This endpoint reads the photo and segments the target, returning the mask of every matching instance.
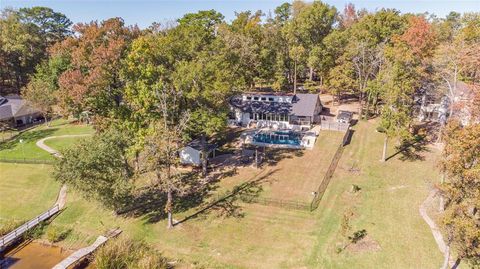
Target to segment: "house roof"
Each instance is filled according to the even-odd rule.
[[[200,139],[195,139],[186,145],[196,150],[201,151],[202,149],[202,144]],[[207,143],[206,148],[207,146],[207,152],[210,152],[217,148],[218,146],[217,144],[213,144]]]
[[[0,120],[5,120],[9,119],[13,117],[19,117],[36,113],[39,111],[29,106],[24,99],[17,95],[8,95],[10,96],[0,97]]]
[[[318,94],[296,94],[293,99],[291,103],[287,102],[275,102],[253,101],[255,100],[247,101],[243,100],[241,96],[236,96],[230,100],[230,104],[234,107],[239,109],[243,112],[248,113],[261,113],[288,114],[298,116],[314,116],[316,107],[320,100]]]
[[[292,114],[298,116],[311,116],[313,117],[315,113],[315,109],[317,105],[317,102],[321,102],[320,101],[318,94],[296,94],[294,98],[292,109]]]

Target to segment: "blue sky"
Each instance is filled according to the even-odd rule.
[[[285,1],[276,0],[182,0],[80,0],[0,0],[0,8],[11,7],[48,6],[67,15],[74,22],[88,22],[94,20],[100,20],[112,17],[122,17],[127,24],[136,24],[143,28],[148,26],[153,22],[163,22],[176,19],[189,12],[195,12],[199,10],[214,9],[220,12],[229,20],[234,17],[235,11],[254,10],[261,10],[267,13]],[[452,11],[462,12],[475,11],[480,11],[480,0],[366,0],[323,0],[328,4],[333,5],[342,10],[346,3],[353,2],[357,8],[365,8],[372,11],[382,7],[395,8],[403,12],[423,13],[428,11],[442,17]]]

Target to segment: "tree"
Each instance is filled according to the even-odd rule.
[[[436,35],[430,23],[422,16],[411,16],[408,20],[408,25],[404,33],[399,37],[401,42],[405,42],[408,47],[415,56],[422,58],[427,58],[432,56],[435,48],[436,42]]]
[[[58,102],[57,93],[58,95],[58,78],[60,74],[68,68],[69,63],[67,58],[57,55],[58,56],[53,56],[47,61],[43,62],[37,66],[36,72],[27,85],[27,86],[22,89],[22,95],[32,106],[41,111],[48,126],[49,126],[48,120],[54,112],[54,106],[56,106]]]
[[[40,7],[36,7],[28,8],[20,8],[18,11],[19,17],[21,22],[25,24],[32,24],[36,26],[39,30],[40,34],[46,43],[46,48],[56,42],[61,41],[67,37],[71,35],[70,27],[74,24],[63,14],[55,11],[50,8],[46,7]]]
[[[371,80],[375,78],[381,67],[383,63],[383,46],[369,47],[365,42],[361,42],[356,44],[351,44],[354,46],[351,50],[353,53],[352,61],[355,72],[355,76],[357,84],[357,88],[359,93],[359,99],[360,105],[359,118],[362,119],[363,115],[363,103],[368,84]],[[368,110],[369,103],[367,99],[366,109]]]
[[[195,40],[189,39],[190,43],[196,44],[197,50],[188,52],[185,57],[177,58],[171,78],[174,88],[183,93],[183,98],[180,105],[183,111],[189,109],[191,120],[185,130],[190,138],[200,138],[203,145],[202,173],[205,177],[207,173],[207,156],[206,147],[207,138],[225,129],[228,110],[228,101],[233,94],[247,87],[248,81],[246,74],[235,59],[239,57],[236,50],[231,51],[222,38],[215,37],[213,24],[220,23],[222,16],[217,13],[211,12],[204,13],[200,12],[194,15],[190,14],[179,20],[179,26],[172,31],[169,35],[191,36],[200,33],[211,38]],[[177,42],[186,42],[182,40]]]
[[[24,24],[20,20],[19,16],[16,11],[7,9],[2,12],[0,19],[0,73],[2,81],[2,88],[6,88],[12,92],[17,92],[28,82],[28,76],[34,72],[35,67],[45,56],[45,47],[36,27]]]
[[[106,118],[115,118],[122,110],[120,104],[123,91],[123,83],[120,78],[121,62],[131,41],[138,35],[138,29],[134,27],[125,27],[122,19],[114,18],[99,22],[92,22],[88,24],[78,24],[73,27],[76,35],[68,38],[54,48],[57,53],[63,53],[71,56],[70,60],[71,64],[67,70],[61,74],[59,79],[60,93],[60,106],[68,113],[77,116],[86,110],[94,115],[94,122],[98,128],[110,124],[110,120],[102,121]]]
[[[27,84],[29,77],[34,73],[36,65],[46,59],[48,55],[47,48],[55,42],[60,41],[70,34],[69,28],[71,24],[70,20],[64,15],[48,8],[40,7],[33,7],[31,8],[23,8],[19,10],[6,9],[2,11],[0,18],[0,78],[3,87],[13,92],[19,92],[20,89]]]
[[[329,73],[328,82],[328,87],[329,91],[334,97],[338,103],[340,103],[342,94],[349,92],[353,92],[356,87],[356,83],[354,79],[354,71],[353,66],[351,62],[347,61],[334,67]]]
[[[132,169],[127,158],[127,150],[130,144],[130,139],[119,130],[108,130],[108,131],[94,135],[92,139],[83,140],[62,152],[62,156],[55,165],[54,170],[54,177],[59,181],[67,184],[78,190],[88,199],[95,199],[101,201],[105,206],[116,210],[120,209],[127,204],[133,187],[131,183],[133,174]]]
[[[443,227],[456,251],[459,259],[465,259],[474,267],[480,265],[480,226],[479,220],[480,215],[480,124],[474,124],[463,128],[460,123],[456,121],[452,121],[447,126],[445,133],[443,156],[441,164],[441,168],[447,176],[448,180],[441,185],[441,190],[446,201],[445,205],[446,209],[443,220]]]
[[[350,27],[357,22],[359,18],[354,5],[351,3],[349,3],[345,5],[342,15],[341,13],[340,16],[340,24],[342,28],[348,28]]]
[[[433,64],[436,71],[438,78],[440,89],[444,89],[444,91],[448,97],[450,102],[449,109],[450,109],[449,116],[452,117],[453,115],[454,107],[457,94],[457,88],[460,74],[463,68],[462,61],[462,53],[465,49],[464,43],[461,42],[456,44],[450,43],[443,44],[439,46],[436,52]]]
[[[294,83],[294,92],[296,89],[297,70],[300,63],[308,67],[309,71],[309,79],[313,81],[314,68],[324,68],[324,62],[320,61],[325,54],[325,47],[322,43],[324,38],[330,33],[335,22],[337,13],[336,9],[320,1],[315,1],[311,4],[307,4],[301,1],[294,1],[293,18],[283,27],[283,32],[288,43],[291,58],[294,63],[294,73],[293,77]],[[320,70],[325,74],[325,69]],[[302,47],[304,51],[299,53]]]
[[[346,29],[344,33],[348,41],[344,47],[341,58],[343,62],[352,61],[355,74],[354,78],[357,84],[356,90],[360,104],[359,118],[363,118],[364,106],[369,106],[366,92],[368,83],[377,77],[377,73],[383,68],[381,67],[383,58],[382,54],[385,46],[392,44],[392,38],[397,35],[403,32],[405,25],[405,20],[396,10],[382,9],[380,11],[362,16],[357,23]]]
[[[420,84],[417,65],[415,64],[416,58],[408,46],[401,42],[395,42],[392,46],[385,48],[385,65],[381,70],[378,76],[378,83],[382,85],[383,89],[381,96],[384,103],[381,116],[380,131],[385,132],[385,137],[382,157],[382,161],[386,162],[386,156],[388,140],[393,138],[397,138],[401,140],[410,140],[411,136],[410,129],[411,125],[414,100],[414,95]],[[375,90],[378,86],[376,85],[369,86]]]
[[[297,88],[297,68],[300,61],[301,61],[305,54],[305,49],[301,46],[295,46],[290,48],[290,56],[292,59],[294,63],[294,76],[293,74],[294,85],[293,89],[295,95]]]
[[[177,99],[180,95],[171,87],[165,85],[156,92],[158,103],[158,110],[161,115],[161,119],[152,123],[150,127],[149,134],[146,139],[145,153],[149,170],[155,173],[157,181],[155,185],[166,192],[167,200],[165,207],[168,217],[167,228],[173,228],[173,215],[174,193],[180,192],[184,185],[181,181],[182,177],[181,173],[178,168],[179,162],[179,156],[178,152],[183,144],[183,135],[189,118],[188,113],[183,113],[179,118],[179,111]]]

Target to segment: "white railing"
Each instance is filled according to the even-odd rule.
[[[340,131],[344,132],[345,131],[349,128],[350,124],[348,123],[344,123],[332,121],[322,121],[319,125],[321,130],[327,130]]]
[[[57,203],[56,205],[45,212],[32,219],[26,223],[17,228],[4,236],[0,238],[0,250],[11,243],[17,239],[27,231],[32,228],[39,224],[41,222],[49,218],[54,215],[60,211],[60,207]]]

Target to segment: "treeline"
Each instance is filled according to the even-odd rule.
[[[185,186],[194,186],[191,176],[179,170],[178,149],[193,138],[199,138],[205,143],[208,138],[225,130],[229,98],[239,92],[260,88],[293,92],[297,91],[328,92],[334,95],[336,103],[352,97],[361,103],[360,118],[381,117],[379,131],[385,132],[385,150],[388,139],[410,140],[414,116],[421,96],[437,99],[447,95],[450,105],[449,116],[453,115],[458,95],[457,85],[461,80],[477,90],[480,77],[480,13],[459,14],[454,12],[443,18],[427,14],[404,14],[392,9],[383,9],[373,12],[358,10],[350,4],[341,11],[320,1],[310,3],[295,1],[280,5],[268,16],[261,11],[237,13],[232,22],[226,22],[223,15],[213,10],[187,14],[175,22],[151,25],[147,30],[125,25],[121,17],[75,25],[62,14],[40,7],[3,11],[0,20],[0,94],[20,93],[48,117],[55,113],[91,122],[100,133],[90,142],[82,143],[66,152],[55,169],[58,180],[69,182],[90,197],[99,199],[112,208],[121,208],[129,198],[136,178],[149,173],[155,176],[151,187],[163,190],[166,197],[165,207],[171,228],[174,203],[192,192]],[[474,147],[477,151],[467,159],[460,158],[468,172],[458,170],[448,157],[444,167],[449,179],[443,184],[449,218],[451,240],[462,257],[478,262],[480,243],[478,216],[480,205],[478,192],[472,193],[469,188],[479,190],[478,147]],[[478,138],[478,130],[460,127],[453,122],[445,130],[456,133],[471,132],[446,138],[447,145],[457,145],[457,139],[468,137]],[[477,99],[467,105],[477,108],[480,103]],[[445,156],[457,153],[447,146]],[[208,172],[204,158],[203,176]],[[462,221],[460,226],[454,220]]]

